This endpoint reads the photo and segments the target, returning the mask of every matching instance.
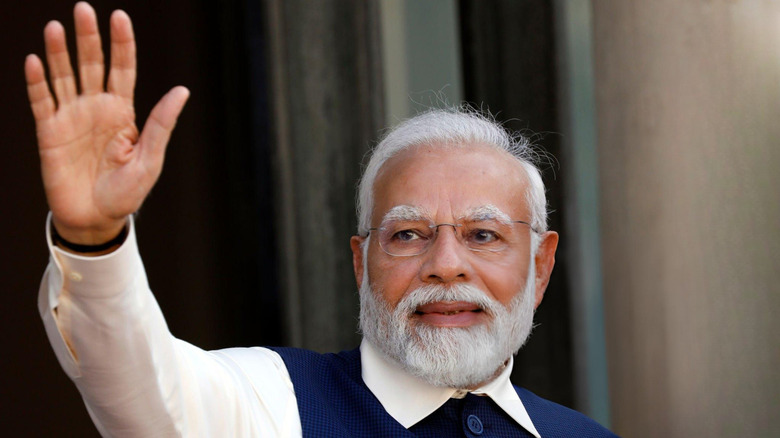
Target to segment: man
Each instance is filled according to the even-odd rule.
[[[613,436],[590,419],[510,384],[512,357],[531,331],[533,311],[540,303],[554,263],[558,234],[547,230],[544,189],[538,170],[529,162],[530,149],[522,138],[513,138],[493,121],[466,111],[433,111],[411,119],[389,133],[374,152],[359,187],[359,235],[351,239],[355,277],[360,288],[363,341],[359,350],[326,355],[295,349],[248,348],[206,352],[171,336],[148,286],[136,244],[131,214],[138,209],[161,172],[165,146],[189,92],[176,86],[156,105],[140,134],[134,123],[135,44],[129,16],[118,10],[111,17],[111,66],[105,91],[103,58],[94,10],[84,2],[74,7],[81,91],[78,95],[61,24],[51,21],[44,30],[51,88],[47,85],[41,60],[30,54],[25,66],[30,101],[36,122],[44,185],[51,212],[48,227],[51,261],[40,288],[39,309],[58,360],[77,386],[96,425],[102,435],[151,436]]]

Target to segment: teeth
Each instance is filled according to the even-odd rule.
[[[443,312],[444,315],[453,315],[463,312],[461,311],[450,311],[446,312]]]

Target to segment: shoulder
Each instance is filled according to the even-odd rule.
[[[240,365],[261,366],[276,366],[283,365],[282,359],[278,353],[271,349],[260,347],[237,347],[211,351],[215,355],[227,359]]]
[[[615,437],[616,435],[592,419],[581,413],[569,408],[540,397],[526,389],[515,386],[514,387],[534,425],[543,437],[580,437],[585,438],[608,437]]]
[[[283,386],[291,380],[286,366],[280,355],[274,351],[263,347],[252,347],[250,348],[230,348],[208,352],[225,368],[231,370],[231,374],[248,379],[256,387],[264,387],[268,386],[275,387],[281,384]]]

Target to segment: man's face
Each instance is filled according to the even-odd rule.
[[[481,145],[454,148],[433,145],[413,147],[387,161],[378,175],[374,187],[374,205],[371,227],[378,227],[393,217],[423,217],[435,224],[459,224],[487,216],[498,220],[507,219],[530,222],[530,212],[526,202],[527,179],[520,165],[506,153]],[[435,239],[425,253],[406,257],[389,255],[379,246],[379,231],[373,231],[367,248],[362,248],[363,237],[352,238],[353,260],[357,282],[362,286],[365,266],[371,289],[380,295],[389,310],[395,310],[401,301],[410,294],[427,286],[443,286],[448,289],[458,285],[468,285],[503,307],[510,308],[515,297],[528,288],[534,309],[540,302],[553,265],[557,234],[550,232],[541,235],[535,266],[531,262],[531,230],[527,225],[513,224],[510,244],[497,253],[472,251],[462,244],[462,227],[441,226]],[[417,306],[408,316],[410,325],[449,329],[462,329],[491,324],[494,315],[484,311],[471,300],[443,300]]]
[[[481,145],[468,147],[421,146],[410,148],[385,163],[374,185],[374,205],[371,227],[379,226],[390,210],[400,206],[410,206],[425,212],[435,224],[460,222],[473,211],[491,205],[513,220],[530,221],[530,213],[526,200],[527,179],[520,165],[506,153]],[[355,244],[362,242],[360,238],[353,239],[353,252],[362,262],[355,263],[356,279],[360,285],[363,278],[362,255],[367,257],[368,278],[375,289],[382,291],[384,298],[392,308],[409,292],[427,284],[469,283],[484,291],[491,298],[505,305],[524,287],[530,260],[531,229],[524,225],[515,223],[514,230],[520,241],[501,252],[499,257],[482,257],[460,244],[456,236],[456,229],[450,226],[440,226],[438,237],[425,254],[409,257],[396,257],[386,254],[380,247],[376,238],[372,238],[364,255]],[[431,324],[446,326],[465,326],[482,323],[482,315],[476,314],[463,318],[428,318]],[[546,283],[545,272],[540,272],[541,276],[535,304],[539,305]],[[544,233],[542,240],[553,237],[557,244],[556,233]]]

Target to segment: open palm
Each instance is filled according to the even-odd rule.
[[[76,83],[65,41],[65,33],[61,24],[55,21],[49,23],[44,31],[51,88],[47,82],[41,60],[35,55],[28,56],[25,67],[29,98],[35,119],[44,186],[56,229],[64,238],[75,243],[92,244],[105,242],[117,234],[124,224],[127,216],[139,208],[160,175],[166,146],[176,120],[189,94],[184,87],[176,87],[164,96],[152,111],[140,135],[135,123],[133,94],[136,76],[135,43],[130,19],[123,11],[115,11],[111,18],[111,65],[106,88],[103,56],[94,9],[82,1],[74,8],[81,93],[77,91]]]

